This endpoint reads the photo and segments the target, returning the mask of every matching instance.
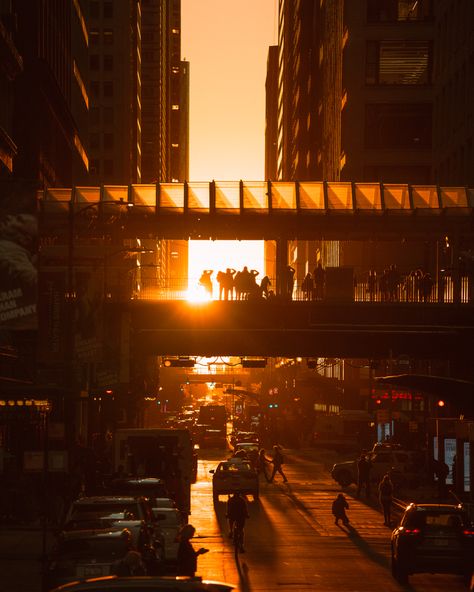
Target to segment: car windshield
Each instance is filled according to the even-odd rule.
[[[111,539],[96,537],[98,538],[66,540],[62,542],[58,549],[58,555],[63,559],[67,557],[70,559],[91,558],[99,561],[110,560],[114,561],[122,557],[127,553],[129,549],[127,541],[117,538]]]

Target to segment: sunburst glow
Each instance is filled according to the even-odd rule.
[[[246,266],[259,272],[257,279],[259,282],[265,274],[264,267],[264,241],[219,241],[189,240],[188,275],[189,280],[187,296],[187,300],[191,302],[202,302],[219,299],[219,288],[216,278],[218,272],[231,268],[237,270],[242,270]],[[212,292],[211,296],[199,283],[199,279],[204,270],[211,270]]]

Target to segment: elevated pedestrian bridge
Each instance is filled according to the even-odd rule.
[[[474,243],[474,189],[462,187],[419,186],[402,184],[331,182],[214,181],[144,185],[56,188],[40,193],[40,235],[55,253],[43,250],[42,259],[62,273],[62,281],[71,302],[77,297],[76,267],[102,269],[103,298],[113,312],[129,315],[136,348],[144,353],[159,355],[262,355],[361,357],[385,357],[402,354],[423,358],[463,359],[469,354],[473,340],[472,279],[461,273],[458,260],[462,249],[472,250]],[[294,302],[283,280],[288,262],[288,244],[290,240],[421,241],[435,245],[447,237],[451,246],[455,265],[447,282],[442,283],[436,278],[434,302],[415,302],[408,283],[397,298],[406,302],[370,302],[366,287],[357,285],[347,302]],[[150,301],[126,287],[122,298],[108,298],[107,269],[110,253],[123,252],[126,239],[136,244],[145,239],[166,240],[275,240],[275,274],[276,300],[210,302],[197,304],[174,300],[171,291],[183,293],[185,286],[171,286],[171,278],[159,277],[160,286],[147,286]],[[297,281],[295,294],[303,294]],[[94,252],[87,255],[85,247],[92,248]]]
[[[125,238],[153,236],[162,239],[266,240],[278,239],[325,240],[347,240],[436,239],[446,236],[473,236],[474,188],[426,186],[402,184],[336,182],[213,181],[207,182],[164,183],[144,185],[56,188],[46,190],[40,195],[41,221],[46,234],[68,219],[70,225],[92,230],[91,219],[105,226],[110,225]]]

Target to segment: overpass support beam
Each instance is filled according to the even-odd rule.
[[[286,238],[281,238],[276,239],[276,294],[279,296],[286,297],[287,286],[285,280],[286,274],[286,270],[288,263],[288,242]]]

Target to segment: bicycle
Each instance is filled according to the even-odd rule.
[[[235,557],[237,560],[239,551],[243,553],[243,540],[244,530],[242,524],[234,523],[233,530],[232,535],[233,533],[233,537],[234,551]]]

